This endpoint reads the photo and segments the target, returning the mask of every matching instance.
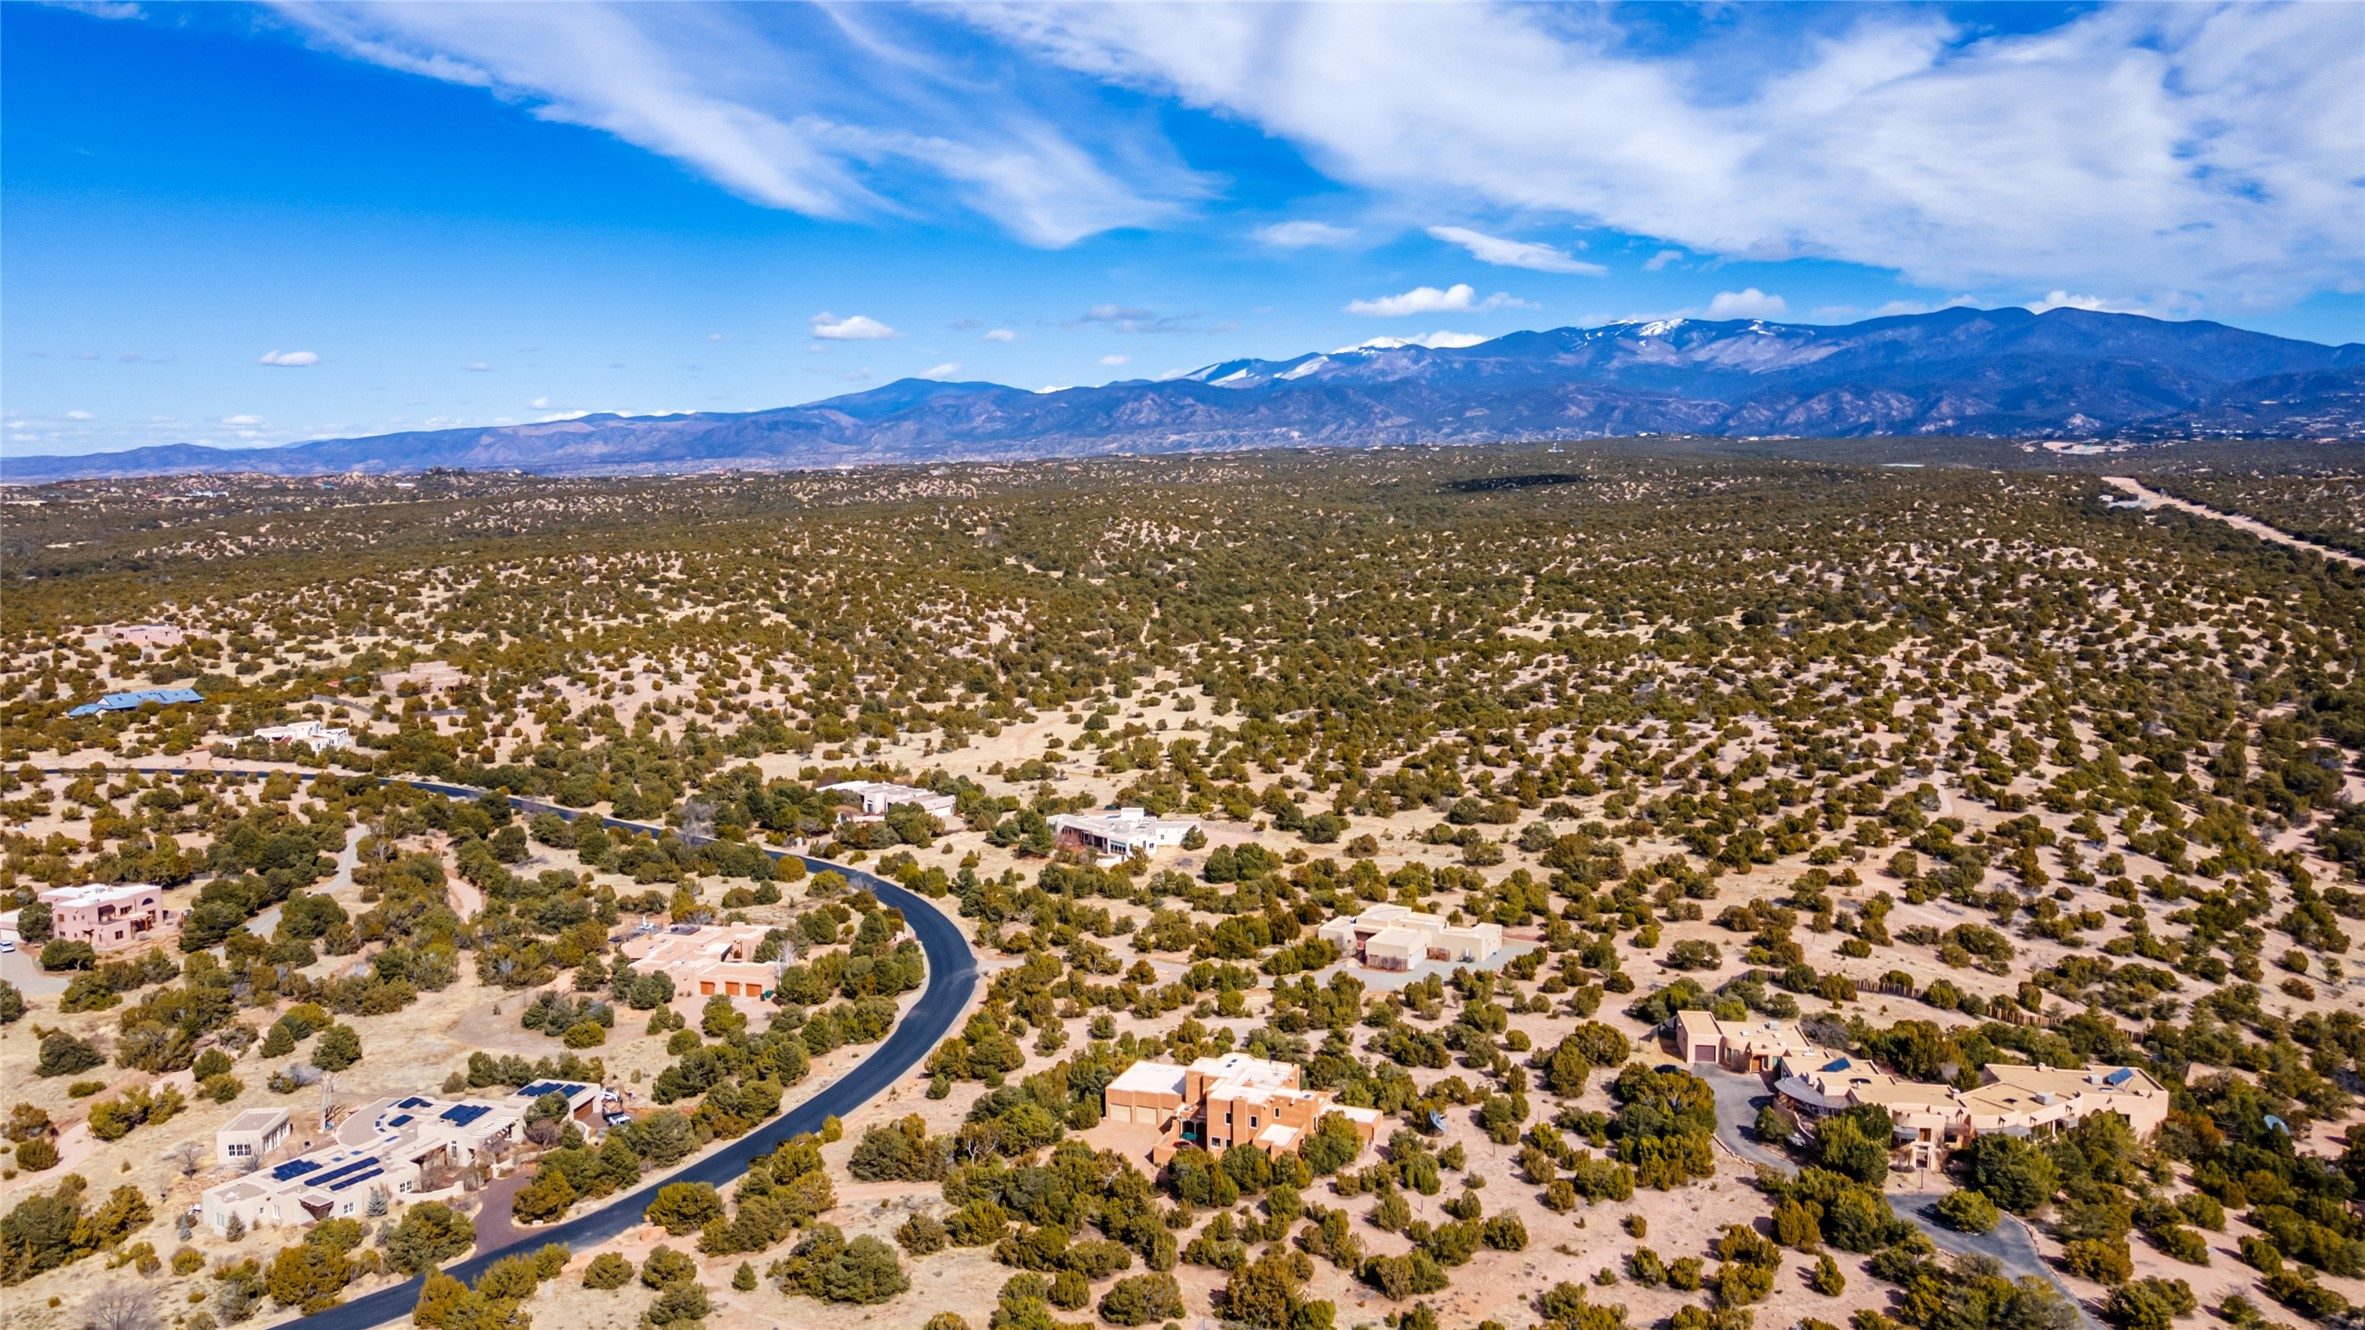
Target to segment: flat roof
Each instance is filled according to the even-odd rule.
[[[288,1121],[290,1112],[283,1108],[269,1109],[251,1109],[243,1111],[219,1130],[223,1132],[252,1132],[267,1131]]]
[[[1108,1089],[1132,1093],[1162,1093],[1180,1095],[1185,1077],[1185,1069],[1172,1064],[1146,1061],[1134,1063],[1109,1084]]]
[[[40,899],[47,903],[72,905],[104,903],[162,890],[154,884],[99,884],[95,883],[45,889],[40,894]]]

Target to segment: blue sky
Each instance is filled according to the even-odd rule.
[[[1458,343],[1515,330],[1678,314],[1830,322],[1960,303],[2083,306],[2202,318],[2328,342],[2365,338],[2365,6],[1288,6],[90,5],[0,7],[0,447],[15,455],[184,442],[256,444],[598,411],[748,410],[813,400],[917,375],[1050,387],[1161,375],[1240,355],[1283,356],[1392,336]]]

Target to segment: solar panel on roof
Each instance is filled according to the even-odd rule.
[[[273,1169],[272,1174],[275,1180],[284,1182],[321,1167],[317,1161],[305,1159],[298,1159],[278,1165]]]
[[[413,1109],[430,1106],[433,1101],[424,1097],[412,1096],[399,1102],[398,1107],[406,1109]]]
[[[310,1179],[310,1185],[335,1190],[338,1180],[365,1169],[378,1170],[379,1162],[373,1157],[365,1156]]]
[[[328,1191],[341,1191],[373,1178],[380,1176],[383,1172],[383,1167],[373,1166],[362,1172],[356,1173],[330,1185]]]
[[[489,1106],[481,1105],[461,1104],[445,1110],[439,1117],[458,1126],[465,1126],[487,1113],[491,1111]]]
[[[389,1120],[387,1125],[394,1127],[400,1127],[413,1121],[413,1115],[407,1113],[395,1117]]]
[[[2115,1087],[2125,1084],[2132,1080],[2134,1073],[2132,1069],[2123,1067],[2104,1077],[2104,1083]]]

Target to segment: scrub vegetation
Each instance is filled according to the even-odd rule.
[[[43,1302],[84,1271],[146,1291],[189,1330],[322,1308],[454,1258],[476,1206],[529,1235],[747,1133],[877,1046],[928,975],[905,919],[847,877],[767,854],[791,849],[894,879],[957,920],[984,962],[978,1001],[920,1068],[849,1121],[784,1143],[731,1183],[666,1185],[642,1235],[429,1284],[419,1324],[1139,1326],[1209,1317],[1275,1330],[1370,1324],[1694,1330],[2067,1330],[2083,1314],[2141,1330],[2333,1322],[2365,1299],[2359,931],[2365,930],[2365,573],[2193,517],[2110,506],[2106,471],[2336,544],[2357,493],[2321,450],[2237,480],[2180,447],[2090,460],[1988,445],[1897,447],[1979,466],[1884,467],[1873,448],[1645,445],[1306,452],[617,481],[460,476],[66,485],[33,490],[0,612],[0,886],[21,908],[0,1046],[14,1068],[0,1298],[31,1327],[68,1324]],[[631,1122],[599,1135],[538,1103],[512,1158],[524,1179],[297,1231],[181,1231],[173,1218],[214,1181],[210,1132],[246,1106],[317,1114],[324,1073],[342,1104],[418,1090],[503,1093],[551,1076],[629,1088]],[[2049,1139],[1986,1135],[1927,1177],[1895,1166],[1886,1115],[1856,1110],[1809,1129],[1663,1051],[1660,1028],[1682,1009],[1801,1022],[1816,1041],[1912,1078],[1975,1085],[1987,1063],[2136,1065],[2171,1088],[2169,1123],[2143,1141],[2106,1116]],[[1297,1064],[1304,1083],[1385,1115],[1371,1146],[1335,1118],[1292,1155],[1186,1149],[1152,1169],[1141,1129],[1102,1120],[1101,1090],[1129,1065],[1237,1052]],[[1502,925],[1512,945],[1487,969],[1361,970],[1314,930],[1382,902]],[[758,924],[779,982],[766,1000],[683,993],[614,945],[642,922]],[[190,913],[175,943],[138,955],[54,939],[39,889],[91,881],[159,883]],[[1108,865],[1060,848],[1050,818],[1113,804],[1201,822],[1182,848]],[[841,821],[851,780],[894,779],[952,797],[953,812]],[[253,740],[255,728],[309,717],[352,729],[355,746],[318,755]],[[103,691],[193,686],[203,702],[70,717]],[[380,675],[432,660],[457,672],[440,692]],[[512,807],[508,795],[641,824],[628,830]],[[109,629],[160,622],[180,640],[142,647]],[[2045,1274],[1976,1254],[2029,1243]]]

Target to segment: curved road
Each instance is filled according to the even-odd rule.
[[[660,1187],[677,1182],[726,1183],[744,1172],[751,1161],[796,1135],[820,1130],[827,1116],[847,1117],[919,1063],[951,1029],[968,1002],[977,982],[976,957],[958,927],[929,901],[877,875],[826,860],[797,856],[811,871],[835,870],[901,913],[924,950],[928,975],[921,996],[874,1052],[841,1078],[751,1132],[580,1217],[533,1231],[527,1238],[502,1248],[478,1252],[445,1268],[444,1273],[471,1282],[496,1260],[556,1243],[578,1250],[610,1240],[639,1225]],[[362,1330],[407,1316],[414,1310],[424,1279],[415,1278],[299,1320],[309,1330]],[[412,779],[402,783],[455,798],[479,798],[485,790]],[[529,812],[551,811],[571,820],[580,812],[510,795],[512,805]],[[605,824],[638,831],[663,831],[647,824],[602,818]],[[196,774],[271,774],[205,770]],[[766,851],[775,859],[788,858],[786,852]]]

